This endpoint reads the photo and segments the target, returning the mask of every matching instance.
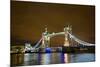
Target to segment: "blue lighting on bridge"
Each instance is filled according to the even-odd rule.
[[[52,49],[50,48],[45,48],[45,52],[47,53],[51,53],[52,51]]]

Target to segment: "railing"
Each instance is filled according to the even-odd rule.
[[[80,44],[88,46],[94,46],[96,44],[92,44],[81,40],[76,37],[68,32],[68,33],[72,39],[79,43]]]

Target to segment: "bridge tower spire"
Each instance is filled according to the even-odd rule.
[[[50,43],[50,37],[48,35],[49,33],[46,26],[45,30],[46,31],[42,33],[42,39],[43,37],[42,42],[42,48],[44,48],[49,47]]]
[[[69,40],[69,36],[68,32],[71,33],[72,33],[72,26],[68,25],[67,27],[64,27],[65,37],[65,39],[64,46],[68,46],[69,48],[70,44]]]

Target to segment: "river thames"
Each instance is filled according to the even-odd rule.
[[[62,53],[58,52],[60,53],[32,53],[18,54],[11,54],[11,66],[23,66],[36,65],[40,65],[55,64],[59,64],[70,63],[85,62],[91,62],[95,61],[95,53]]]

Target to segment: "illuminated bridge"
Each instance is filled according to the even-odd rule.
[[[68,24],[68,26],[64,28],[63,32],[57,32],[59,33],[52,32],[54,33],[49,33],[47,30],[47,28],[45,28],[45,32],[42,33],[42,36],[36,45],[29,50],[38,50],[40,48],[45,48],[50,47],[50,40],[51,38],[56,36],[63,35],[65,36],[65,40],[63,46],[69,47],[72,46],[73,43],[71,42],[73,41],[77,43],[79,47],[80,45],[83,46],[95,46],[95,44],[92,44],[84,41],[76,37],[72,34],[72,26],[69,26]],[[42,43],[42,44],[39,43],[43,42]],[[75,46],[75,45],[74,44],[74,46]]]

